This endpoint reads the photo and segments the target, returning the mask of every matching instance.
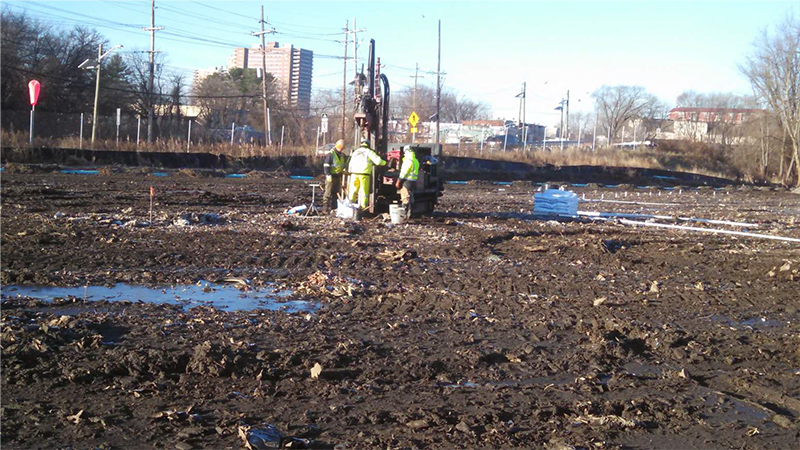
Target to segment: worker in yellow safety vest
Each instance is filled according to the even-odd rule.
[[[401,201],[402,205],[405,210],[407,219],[410,216],[413,206],[413,192],[418,178],[419,170],[419,162],[416,157],[414,149],[408,145],[404,147],[404,152],[400,172],[394,188],[400,189]]]
[[[327,213],[332,209],[336,209],[336,201],[342,185],[342,179],[347,163],[347,158],[343,151],[344,141],[340,139],[336,143],[334,147],[325,158],[323,167],[326,178],[323,200],[323,213]]]
[[[350,177],[349,190],[348,188],[350,202],[355,202],[358,196],[358,203],[360,208],[364,209],[368,207],[368,199],[370,188],[370,179],[374,165],[384,166],[387,162],[369,147],[369,140],[362,140],[361,146],[354,150],[351,155],[348,170]]]

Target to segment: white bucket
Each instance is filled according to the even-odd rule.
[[[391,204],[389,207],[389,212],[392,225],[393,224],[400,224],[404,223],[406,211],[401,205],[395,204]]]

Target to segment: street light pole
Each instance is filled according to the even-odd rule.
[[[90,70],[96,68],[97,74],[95,95],[93,113],[92,133],[91,142],[94,144],[97,126],[97,115],[99,95],[100,77],[101,66],[103,58],[117,48],[122,48],[122,45],[118,45],[113,47],[104,53],[102,51],[102,43],[100,43],[98,51],[98,57],[96,62],[90,59],[86,60],[77,67]],[[96,67],[91,64],[96,64]]]
[[[93,147],[95,141],[97,124],[97,115],[99,94],[100,78],[101,63],[100,63],[102,56],[102,43],[100,43],[98,51],[97,71],[96,88],[94,102],[93,114],[92,131],[91,142]]]

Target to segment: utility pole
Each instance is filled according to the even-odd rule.
[[[516,95],[516,97],[520,98],[520,102],[518,116],[518,127],[520,130],[520,139],[523,145],[523,150],[527,142],[526,140],[527,126],[525,122],[525,116],[524,105],[526,102],[525,98],[526,96],[526,82],[523,82],[522,88],[519,94]]]
[[[265,146],[271,145],[271,135],[269,125],[268,113],[269,107],[267,92],[266,51],[265,35],[276,32],[273,28],[265,30],[264,8],[262,4],[261,9],[260,32],[252,32],[251,35],[261,37],[262,83],[262,100],[265,141]]]
[[[341,111],[341,138],[344,139],[346,135],[346,98],[347,76],[347,54],[349,38],[350,33],[354,35],[354,66],[356,69],[356,78],[357,76],[357,64],[355,61],[355,53],[357,49],[356,33],[364,30],[358,30],[355,26],[355,18],[353,19],[354,25],[354,29],[350,30],[349,27],[349,21],[346,20],[346,24],[343,32],[345,36],[344,45],[343,70],[342,104]]]
[[[569,139],[569,90],[567,90],[566,105],[566,124],[567,139]]]
[[[269,134],[270,131],[268,127],[267,111],[269,107],[267,93],[266,60],[265,31],[264,8],[262,4],[261,9],[261,18],[260,22],[261,28],[261,42],[262,64],[262,97],[265,137]],[[268,145],[268,139],[265,139],[265,146]]]
[[[357,51],[358,45],[357,34],[358,30],[356,24],[356,19],[354,16],[353,21],[353,37],[354,35],[353,44],[353,48],[354,70],[354,81],[358,76]],[[357,87],[355,82],[353,87]]]
[[[415,75],[411,77],[414,78],[414,86],[412,94],[412,112],[416,112],[417,106],[417,98],[418,78],[424,78],[424,76],[419,75],[419,66],[417,62],[415,65]],[[416,144],[416,136],[417,132],[415,130],[412,134],[412,142]]]
[[[347,56],[349,29],[349,23],[346,19],[346,25],[344,29],[345,38],[344,43],[344,55],[343,62],[344,66],[343,73],[342,101],[341,116],[341,138],[344,139],[345,137],[346,125],[346,119],[345,115],[346,109],[346,97],[347,75]]]
[[[102,41],[99,45],[98,54],[97,71],[97,75],[95,97],[93,113],[92,130],[91,140],[92,148],[94,148],[94,144],[96,135],[97,122],[98,100],[99,96],[100,76],[100,63],[102,56]]]
[[[142,28],[146,31],[150,31],[151,37],[151,43],[149,67],[149,90],[148,95],[149,99],[148,116],[148,142],[152,143],[154,140],[154,124],[155,116],[153,103],[155,99],[154,92],[154,79],[155,63],[154,59],[156,51],[155,48],[155,31],[163,30],[165,27],[155,27],[155,0],[151,0],[151,26],[148,28]]]
[[[523,82],[523,98],[522,96],[523,104],[523,109],[522,118],[524,130],[523,131],[523,149],[525,149],[527,144],[528,127],[526,121],[526,82]]]
[[[421,78],[426,78],[422,75],[419,75],[419,66],[416,62],[415,69],[415,75],[411,77],[414,78],[414,87],[412,97],[412,111],[416,111],[417,106],[416,97],[417,99],[418,79]]]
[[[438,49],[437,72],[437,83],[436,106],[436,111],[435,144],[439,145],[440,137],[440,124],[441,92],[441,84],[440,80],[441,72],[441,19],[439,19],[438,24]]]
[[[97,74],[96,87],[95,91],[92,126],[92,144],[93,146],[96,135],[97,125],[97,118],[99,94],[100,82],[100,74],[102,62],[103,59],[114,50],[122,47],[122,45],[118,45],[110,49],[105,53],[102,52],[103,45],[100,43],[98,51],[98,59],[95,61],[96,67],[92,66],[92,60],[88,59],[79,65],[78,68],[91,69],[96,68]],[[81,119],[81,126],[83,125],[83,121]]]

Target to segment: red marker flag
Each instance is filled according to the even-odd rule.
[[[29,89],[30,102],[31,106],[35,106],[38,102],[41,86],[39,81],[35,80],[31,80],[28,85]]]

